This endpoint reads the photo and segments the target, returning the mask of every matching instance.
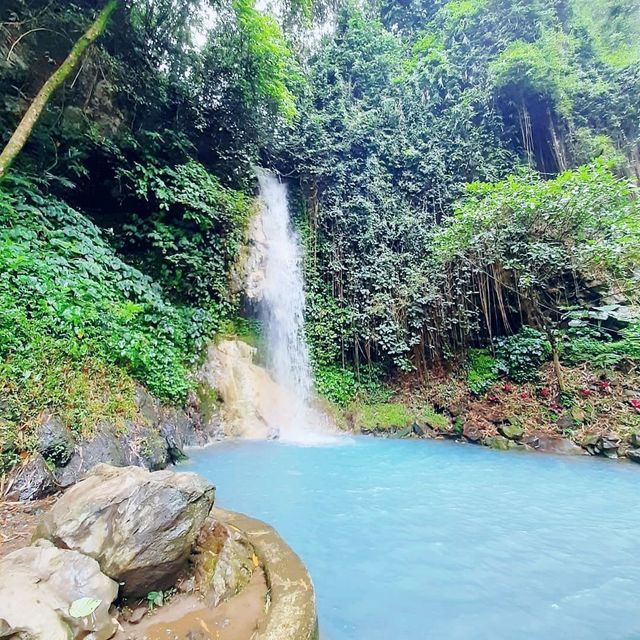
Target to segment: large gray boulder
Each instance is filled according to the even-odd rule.
[[[74,551],[58,549],[46,541],[40,541],[37,545],[17,550],[0,560],[0,638],[10,638],[34,640],[108,640],[116,633],[118,625],[108,612],[118,593],[118,584],[101,573],[97,561]],[[91,614],[82,616],[82,607],[78,607],[84,598],[92,598]]]
[[[99,463],[85,479],[67,491],[42,520],[34,538],[46,538],[59,547],[76,550],[97,560],[105,574],[122,584],[125,595],[144,596],[150,591],[169,588],[186,567],[193,545],[214,502],[214,486],[195,474],[166,471],[151,472],[138,467],[118,468]]]

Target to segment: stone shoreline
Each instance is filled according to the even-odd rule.
[[[20,534],[10,549],[0,548],[0,591],[6,595],[5,604],[0,606],[0,631],[30,632],[35,640],[50,640],[49,631],[54,628],[56,639],[66,633],[77,639],[90,630],[98,638],[159,638],[172,633],[175,638],[202,637],[202,628],[221,626],[225,640],[319,640],[315,595],[312,581],[302,561],[272,527],[248,516],[212,507],[215,489],[197,474],[162,471],[151,473],[136,467],[119,468],[99,465],[82,481],[58,498],[40,502],[36,510],[36,503],[11,503],[16,511],[12,523],[20,522]],[[96,597],[96,616],[82,619],[72,614],[73,606]],[[147,602],[152,590],[160,588],[171,594],[156,612]],[[155,503],[174,509],[167,518],[161,511],[152,516],[148,509]],[[27,586],[34,581],[39,585],[36,593]]]
[[[640,440],[636,443],[638,447],[625,447],[619,439],[600,435],[580,444],[569,438],[543,432],[526,435],[519,430],[510,430],[508,424],[498,429],[498,434],[484,437],[478,433],[468,434],[452,431],[440,431],[415,423],[407,427],[399,427],[364,429],[351,429],[349,433],[381,438],[402,439],[411,438],[445,440],[467,443],[499,450],[523,450],[558,455],[603,457],[607,459],[640,463]]]

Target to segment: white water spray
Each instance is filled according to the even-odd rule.
[[[266,250],[262,296],[259,307],[264,327],[270,370],[276,382],[291,393],[291,404],[287,415],[283,415],[277,428],[280,438],[298,441],[317,441],[327,421],[321,413],[310,406],[313,383],[308,350],[304,334],[304,311],[305,301],[302,265],[302,252],[299,238],[292,227],[289,214],[286,186],[270,173],[259,171],[258,176],[263,207],[262,214],[262,228]]]
[[[304,335],[304,309],[305,301],[302,268],[302,254],[299,239],[293,229],[289,217],[286,186],[270,174],[262,172],[259,175],[260,193],[264,206],[262,222],[267,251],[262,299],[260,309],[265,330],[270,368],[276,381],[292,391],[305,404],[308,400],[312,385],[312,380],[308,351]]]

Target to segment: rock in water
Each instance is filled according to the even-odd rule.
[[[49,539],[57,546],[78,551],[96,559],[105,574],[123,584],[125,595],[144,596],[150,591],[165,589],[175,584],[177,578],[186,565],[194,543],[214,501],[214,486],[195,474],[166,471],[151,472],[138,467],[117,468],[101,463],[81,482],[70,489],[45,516],[38,528],[35,537]]]
[[[522,426],[514,421],[510,423],[505,423],[498,427],[501,434],[505,437],[511,440],[520,440],[524,434],[524,430]]]
[[[0,561],[0,637],[4,637],[34,640],[63,640],[76,639],[107,640],[113,636],[117,629],[117,623],[109,614],[109,609],[118,594],[118,585],[101,572],[98,564],[95,560],[74,551],[58,549],[46,541],[41,541],[36,545],[15,551]],[[72,604],[84,598],[94,599],[92,613],[84,617],[73,617]]]
[[[537,442],[535,449],[542,452],[555,454],[558,455],[584,455],[584,450],[569,439],[546,436],[539,433],[536,438]]]

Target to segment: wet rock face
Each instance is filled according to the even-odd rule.
[[[63,489],[75,483],[97,464],[105,463],[117,466],[124,466],[133,464],[133,458],[129,449],[126,445],[125,437],[117,434],[115,426],[108,424],[98,426],[97,434],[90,440],[82,443],[66,465],[57,469],[55,473],[57,482]]]
[[[208,347],[206,359],[198,374],[198,380],[204,388],[215,389],[223,403],[221,414],[224,426],[224,435],[249,439],[269,439],[277,436],[280,425],[293,424],[297,418],[295,413],[296,399],[290,390],[276,383],[269,372],[264,368],[253,363],[253,358],[257,350],[241,340],[226,340]]]
[[[53,475],[42,455],[37,453],[24,462],[15,467],[9,475],[6,485],[8,488],[5,493],[4,498],[8,500],[23,501],[36,500],[52,494],[58,489]]]
[[[58,549],[44,540],[37,545],[15,551],[0,561],[0,637],[35,640],[63,640],[76,639],[107,640],[113,636],[117,629],[117,623],[109,614],[109,609],[118,592],[118,584],[101,573],[97,561],[74,551]],[[89,597],[99,601],[92,614],[85,617],[74,617],[71,607],[75,601]]]
[[[182,450],[188,445],[203,445],[213,439],[212,434],[199,427],[197,419],[197,407],[190,403],[188,413],[179,409],[164,407],[143,388],[139,387],[135,396],[139,414],[139,425],[130,422],[119,428],[108,422],[97,425],[93,437],[75,445],[72,439],[64,449],[65,454],[56,461],[55,480],[60,488],[66,488],[83,478],[88,471],[98,464],[104,463],[120,467],[135,465],[155,471],[182,460],[186,457]],[[56,451],[62,450],[61,439],[71,435],[63,425],[55,424],[55,445],[48,444],[51,440],[46,436],[39,439],[39,448],[50,450],[53,445]]]
[[[627,458],[632,461],[638,463],[640,463],[640,449],[629,449],[626,453]]]
[[[196,474],[165,471],[151,472],[138,467],[116,468],[102,463],[93,469],[85,479],[70,489],[43,518],[34,538],[46,538],[59,547],[78,551],[97,560],[104,573],[123,585],[123,594],[133,596],[144,596],[150,591],[171,587],[185,568],[193,546],[214,501],[214,487]]]

